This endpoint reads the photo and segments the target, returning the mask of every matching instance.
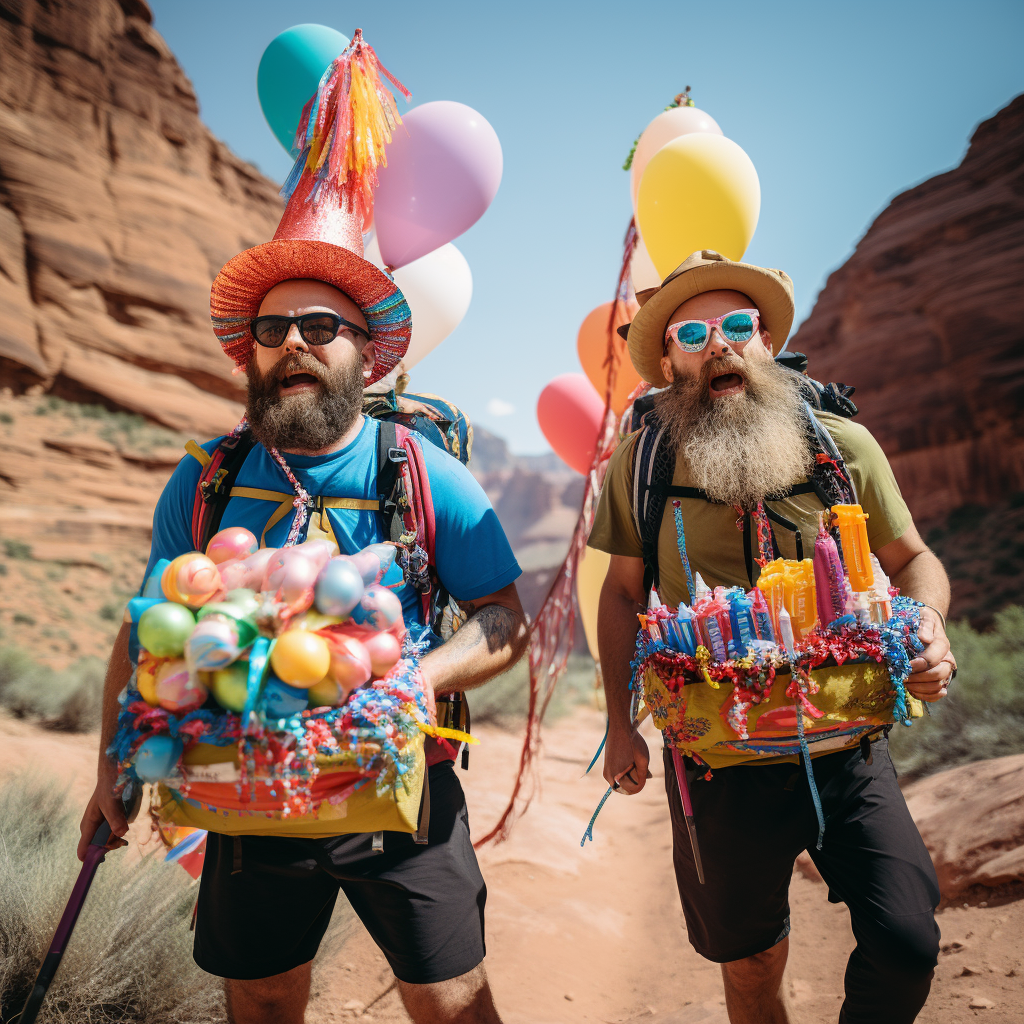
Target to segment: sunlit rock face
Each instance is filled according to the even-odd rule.
[[[976,129],[961,165],[897,196],[872,224],[847,262],[831,275],[812,312],[790,344],[810,357],[809,372],[820,380],[855,384],[861,422],[870,428],[889,457],[902,490],[926,538],[947,564],[954,586],[953,612],[984,624],[1001,605],[1024,602],[1024,317],[1024,99],[1021,95]]]
[[[282,207],[275,185],[229,151],[201,122],[193,87],[152,25],[151,11],[142,0],[29,0],[3,3],[0,18],[0,250],[0,383],[19,391],[31,388],[140,413],[170,427],[211,435],[233,426],[240,412],[240,387],[212,334],[209,319],[209,288],[214,273],[235,252],[271,237]]]

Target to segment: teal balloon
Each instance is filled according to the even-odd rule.
[[[290,153],[303,108],[317,90],[321,77],[333,60],[342,54],[351,41],[335,29],[319,24],[303,24],[291,27],[274,38],[263,53],[257,72],[257,89],[261,107],[268,124],[282,146]]]

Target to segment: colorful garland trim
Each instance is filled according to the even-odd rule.
[[[122,696],[117,735],[106,753],[119,765],[119,788],[137,778],[131,762],[140,745],[152,736],[165,735],[182,741],[185,754],[197,744],[237,745],[240,776],[235,788],[242,803],[256,799],[256,783],[269,783],[271,795],[283,794],[281,818],[315,811],[312,786],[324,765],[362,774],[352,791],[373,780],[379,795],[398,785],[408,786],[405,777],[415,764],[416,750],[412,740],[423,733],[465,740],[470,738],[453,730],[439,730],[433,723],[433,709],[416,658],[403,658],[388,675],[354,691],[342,707],[305,710],[268,726],[252,714],[244,730],[240,714],[201,709],[179,716],[144,702],[133,679]],[[181,772],[168,786],[187,797],[190,783]]]

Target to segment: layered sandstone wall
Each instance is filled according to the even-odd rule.
[[[966,505],[995,505],[1024,490],[1024,317],[1020,314],[1024,286],[1024,96],[1020,96],[976,129],[961,165],[897,196],[871,225],[847,262],[831,275],[812,312],[790,344],[810,356],[810,373],[819,379],[854,383],[861,421],[871,429],[886,452],[915,517],[933,522]]]
[[[143,0],[0,0],[0,307],[0,383],[19,391],[32,388],[142,414],[167,426],[212,435],[237,423],[241,389],[210,330],[208,289],[214,274],[229,256],[272,235],[282,208],[275,185],[233,154],[202,123],[194,90],[159,33]]]

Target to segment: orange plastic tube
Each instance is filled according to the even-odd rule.
[[[874,582],[874,574],[870,558],[871,552],[866,527],[868,516],[859,505],[834,505],[831,510],[840,533],[843,558],[852,591],[856,593],[870,590]]]

